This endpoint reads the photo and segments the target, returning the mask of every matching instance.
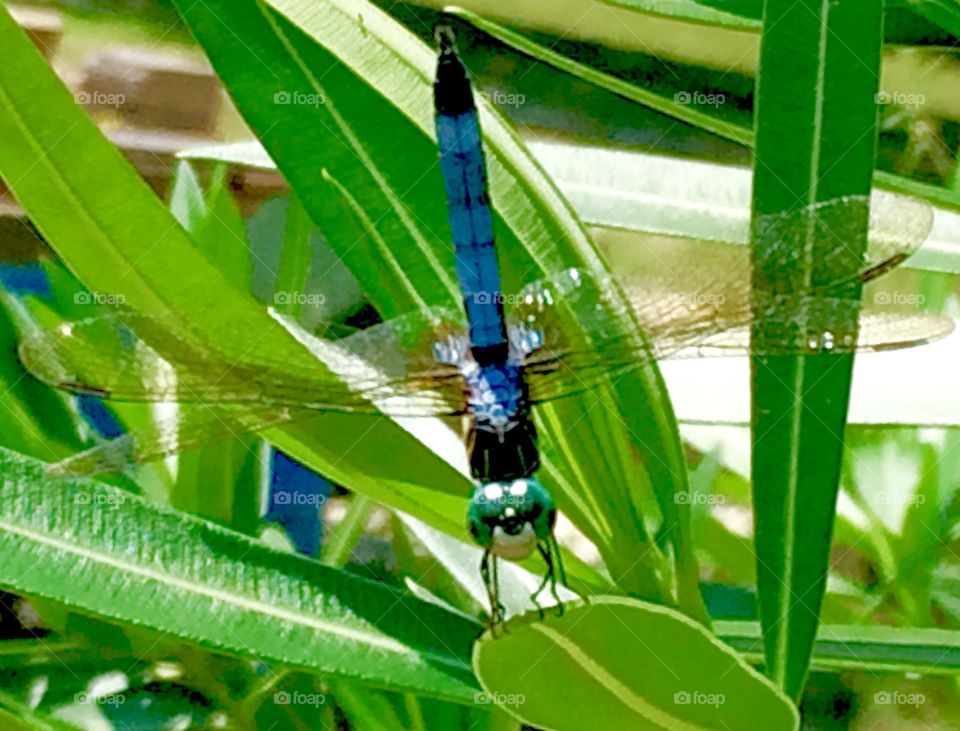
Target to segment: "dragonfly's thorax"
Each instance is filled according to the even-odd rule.
[[[434,344],[434,357],[437,362],[455,366],[460,372],[466,387],[470,424],[467,434],[467,446],[472,477],[483,482],[497,482],[531,476],[539,468],[539,456],[536,444],[536,429],[530,417],[530,405],[523,365],[528,355],[542,345],[542,335],[525,327],[508,327],[508,347],[479,349],[472,347],[469,338],[460,335],[445,338]]]
[[[477,429],[497,434],[502,442],[506,433],[525,417],[527,412],[527,398],[522,377],[521,366],[511,362],[481,365],[471,360],[463,365],[462,372],[468,388],[468,404]]]
[[[456,365],[464,378],[468,393],[468,406],[478,429],[497,434],[502,443],[505,433],[527,417],[529,412],[527,389],[523,376],[523,362],[528,355],[542,345],[542,338],[538,332],[515,326],[508,329],[508,341],[501,347],[490,347],[479,349],[472,347],[466,338],[450,338],[434,345],[435,357],[440,362]]]
[[[482,348],[472,347],[469,338],[461,334],[453,334],[439,339],[433,343],[433,357],[436,362],[457,367],[463,371],[468,367],[473,368],[488,364],[497,365],[504,363],[519,368],[529,355],[545,345],[543,335],[539,330],[512,323],[507,329],[507,338],[506,347],[497,346]]]

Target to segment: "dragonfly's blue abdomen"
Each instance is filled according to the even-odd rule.
[[[442,53],[439,62],[435,95],[437,113],[436,126],[450,222],[455,249],[455,266],[469,322],[471,347],[477,360],[482,363],[506,360],[507,340],[499,269],[494,244],[492,213],[488,200],[485,170],[478,119],[465,71],[455,53]]]
[[[455,267],[469,324],[469,348],[471,357],[459,364],[470,393],[468,406],[473,420],[467,443],[473,477],[483,482],[502,482],[532,475],[539,465],[535,428],[530,418],[527,391],[521,367],[522,359],[512,352],[505,321],[499,269],[494,243],[492,212],[489,202],[478,118],[467,73],[455,52],[450,32],[439,32],[440,54],[434,91],[437,134],[455,252]]]

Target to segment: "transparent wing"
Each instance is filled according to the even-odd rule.
[[[778,306],[770,305],[767,310],[769,336],[762,346],[752,348],[750,338],[753,314],[749,308],[740,311],[715,305],[688,307],[686,299],[676,293],[649,300],[650,290],[639,294],[634,290],[627,301],[635,310],[648,341],[639,340],[614,328],[616,305],[604,310],[596,308],[594,296],[567,295],[567,306],[588,308],[590,316],[577,318],[591,323],[589,334],[584,332],[554,305],[523,305],[523,326],[538,331],[545,345],[528,356],[524,371],[533,401],[558,398],[588,389],[604,377],[667,358],[731,355],[792,355],[881,351],[924,344],[941,338],[953,331],[952,319],[924,312],[861,311],[857,316],[849,300],[834,298],[792,298]],[[605,282],[592,281],[580,272],[576,286],[590,292],[607,289]],[[798,326],[804,322],[825,324],[814,328]],[[831,318],[841,327],[827,325]],[[572,277],[569,273],[554,280]],[[661,318],[667,308],[669,317]]]
[[[290,422],[304,420],[317,415],[316,411],[268,405],[220,406],[197,402],[183,404],[179,412],[157,421],[150,426],[101,443],[49,466],[48,473],[52,476],[76,476],[122,472],[138,464],[146,464],[193,448]]]
[[[759,235],[776,237],[767,247],[783,246],[783,256],[800,256],[809,231],[836,241],[835,251],[825,258],[821,276],[751,301],[751,264],[747,248],[725,247],[722,261],[687,260],[649,269],[641,278],[598,279],[573,269],[525,288],[516,300],[513,317],[523,328],[538,331],[543,346],[528,356],[526,369],[534,401],[558,397],[586,388],[604,375],[628,369],[654,358],[749,352],[751,327],[760,320],[768,333],[759,354],[878,350],[930,342],[952,330],[952,320],[922,313],[865,312],[856,321],[855,308],[845,296],[852,284],[872,280],[902,262],[924,239],[933,220],[929,206],[889,194],[874,201],[871,211],[870,245],[866,260],[853,267],[843,232],[849,219],[865,211],[865,199],[841,199],[759,222]],[[437,365],[437,358],[454,364],[467,353],[461,312],[429,311],[405,316],[337,340],[317,340],[292,323],[277,320],[319,359],[316,370],[232,350],[231,343],[248,341],[225,333],[222,342],[199,345],[147,317],[122,314],[68,324],[53,332],[36,332],[22,343],[20,353],[24,365],[41,380],[60,389],[120,400],[242,405],[411,416],[455,415],[467,412],[463,383],[455,367]],[[649,342],[620,329],[626,315],[636,317]]]
[[[387,414],[397,416],[430,416],[464,414],[467,405],[457,369],[435,363],[435,339],[443,335],[453,344],[460,319],[455,314],[435,311],[413,314],[356,333],[336,341],[321,341],[316,369],[303,369],[282,361],[230,350],[231,337],[224,337],[221,343],[200,345],[174,333],[152,318],[123,313],[65,324],[52,332],[36,331],[20,343],[20,358],[25,367],[40,380],[59,389],[122,401],[133,401],[282,406],[312,410]]]
[[[584,390],[601,378],[657,359],[692,356],[876,351],[921,344],[941,338],[953,329],[953,320],[933,314],[887,308],[859,312],[849,296],[851,286],[874,280],[903,261],[920,244],[929,230],[933,215],[925,204],[889,195],[871,223],[871,245],[865,261],[858,267],[843,264],[854,258],[837,232],[843,224],[836,218],[854,211],[853,201],[839,200],[793,214],[794,219],[762,222],[767,231],[779,231],[783,237],[774,242],[796,256],[803,242],[782,232],[817,230],[819,236],[834,234],[837,249],[825,259],[829,264],[815,280],[755,296],[752,289],[750,252],[744,247],[713,247],[722,251],[717,260],[686,259],[656,262],[644,276],[600,278],[572,269],[526,287],[515,299],[514,324],[537,331],[544,345],[528,358],[526,371],[532,399],[540,401]],[[622,331],[620,323],[635,316],[648,340],[644,342]],[[762,325],[763,344],[750,343],[750,332],[755,324]]]

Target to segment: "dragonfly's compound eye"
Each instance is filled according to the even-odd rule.
[[[527,557],[534,551],[538,543],[550,537],[556,521],[556,510],[550,493],[536,478],[528,477],[506,482],[483,483],[474,490],[468,513],[468,526],[476,542],[497,556],[515,560]]]

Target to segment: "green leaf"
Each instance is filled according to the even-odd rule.
[[[77,731],[79,727],[56,718],[40,711],[34,710],[28,704],[18,700],[7,693],[0,692],[0,719],[3,723],[4,728],[16,731]]]
[[[118,489],[90,480],[50,481],[42,463],[2,450],[0,456],[0,554],[0,586],[15,592],[65,603],[77,610],[113,622],[134,624],[214,650],[470,704],[476,687],[465,655],[479,627],[475,623],[382,585],[290,554],[275,551],[252,539],[189,516],[147,502]]]
[[[212,182],[205,199],[205,212],[197,229],[184,226],[192,235],[199,248],[209,260],[233,286],[244,292],[250,291],[252,284],[252,263],[246,231],[246,225],[227,183],[228,169],[221,165],[215,169]]]
[[[169,202],[170,211],[184,229],[191,232],[198,231],[207,212],[206,204],[204,200],[202,187],[198,177],[192,165],[185,161],[179,161],[174,173]]]
[[[47,637],[43,639],[32,639],[16,640],[6,639],[0,642],[0,667],[18,667],[52,665],[71,660],[81,655],[88,656],[91,650],[85,643],[72,640],[58,640]]]
[[[491,700],[527,724],[546,729],[564,729],[633,728],[701,730],[796,729],[799,717],[793,704],[731,650],[703,628],[675,611],[625,598],[596,597],[587,604],[569,605],[562,618],[551,614],[542,622],[510,622],[505,635],[492,640],[487,634],[474,648],[474,668]],[[562,693],[544,694],[539,690],[545,682],[564,689]]]
[[[390,731],[401,728],[411,731],[428,731],[432,729],[469,729],[473,731],[515,730],[516,726],[509,717],[494,707],[469,708],[406,694],[387,693],[340,682],[334,688],[337,703],[350,723],[350,727],[365,731]]]
[[[539,63],[546,63],[556,68],[613,93],[677,120],[714,133],[721,137],[745,146],[750,146],[754,143],[752,130],[718,118],[713,115],[700,111],[687,104],[678,103],[677,99],[668,98],[564,56],[550,48],[527,38],[503,26],[464,9],[452,8],[447,11],[463,19],[514,49],[533,58]]]
[[[941,550],[946,536],[941,530],[941,516],[947,506],[938,500],[942,487],[938,470],[939,454],[932,444],[921,444],[917,465],[920,471],[919,479],[909,486],[914,489],[906,498],[906,509],[899,538],[895,543],[898,562],[897,572],[894,583],[909,624],[914,626],[935,625],[935,620],[931,613],[931,597],[936,569],[943,557]]]
[[[327,535],[321,551],[321,560],[324,564],[335,567],[343,567],[348,561],[354,546],[364,530],[366,524],[374,505],[369,499],[362,495],[354,495],[345,513],[335,527],[327,526],[326,530],[333,535]]]
[[[892,6],[902,6],[910,9],[954,36],[960,36],[960,5],[954,0],[893,0]]]
[[[236,530],[253,535],[260,525],[260,501],[259,480],[261,473],[261,456],[259,452],[259,440],[248,435],[236,435],[216,443],[202,446],[179,455],[177,459],[176,479],[170,490],[170,503],[178,509],[227,525]]]
[[[298,319],[308,330],[326,332],[364,309],[367,305],[357,280],[323,240],[295,195],[291,192],[289,196],[272,198],[261,205],[248,219],[247,228],[254,264],[253,292],[259,301],[270,305],[278,312]],[[352,328],[343,328],[338,334],[346,334]]]
[[[610,4],[623,6],[644,13],[679,19],[689,22],[720,26],[738,30],[758,31],[761,25],[758,19],[753,18],[743,11],[751,9],[742,7],[743,3],[732,3],[736,7],[728,8],[731,3],[709,2],[699,2],[695,0],[605,0]],[[723,7],[731,12],[717,9]]]
[[[868,204],[874,160],[877,114],[874,98],[879,81],[882,3],[826,5],[810,1],[767,0],[757,93],[756,142],[753,195],[755,303],[772,292],[805,291],[860,268],[867,241]],[[752,357],[753,411],[752,469],[760,616],[765,635],[766,672],[786,694],[798,698],[805,682],[827,576],[831,534],[839,483],[853,356],[826,354],[811,356]],[[818,327],[845,331],[855,325],[860,292],[857,282],[836,294],[850,299],[851,310],[836,323],[797,322],[794,326],[816,336]],[[766,331],[759,317],[751,335],[760,345],[785,334]],[[831,201],[826,208],[810,208]]]
[[[279,270],[277,275],[274,300],[278,311],[298,318],[302,309],[299,294],[307,292],[307,276],[310,270],[312,251],[310,244],[311,225],[308,215],[294,193],[290,195],[285,211],[285,223]]]
[[[340,683],[335,686],[336,697],[338,702],[352,726],[365,731],[385,731],[405,727],[386,694],[356,687],[350,684]]]
[[[960,631],[926,628],[875,626],[820,625],[813,653],[813,668],[821,670],[903,674],[914,673],[918,675],[960,675]],[[749,662],[758,663],[763,661],[763,647],[759,625],[755,622],[718,621],[713,625],[718,637],[742,653]]]
[[[960,621],[960,581],[960,566],[954,563],[941,562],[935,569],[932,584],[931,599],[938,609],[955,624]]]

